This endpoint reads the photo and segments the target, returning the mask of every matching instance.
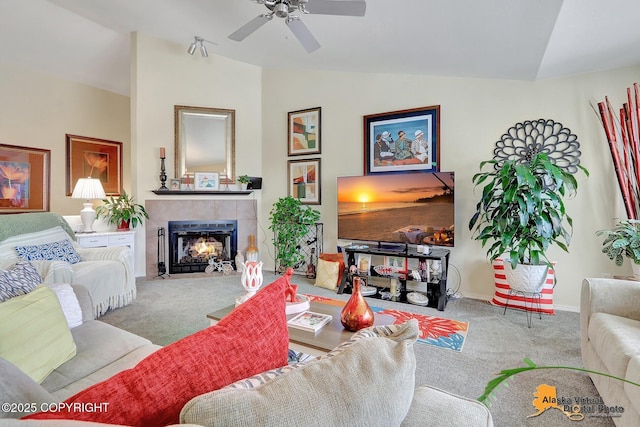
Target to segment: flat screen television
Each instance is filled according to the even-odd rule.
[[[402,174],[337,177],[338,217],[338,239],[356,241],[384,243],[425,245],[454,246],[454,172],[415,172]]]

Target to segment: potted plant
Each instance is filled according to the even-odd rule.
[[[307,233],[310,226],[314,225],[320,219],[320,212],[308,206],[305,207],[299,199],[289,196],[280,199],[272,205],[269,217],[271,224],[268,228],[274,232],[272,241],[275,247],[275,254],[276,270],[284,272],[289,267],[296,268],[304,259],[304,255],[299,251],[300,243]]]
[[[250,177],[247,175],[242,175],[238,177],[238,181],[241,185],[241,188],[243,191],[246,190],[248,185],[250,181]]]
[[[134,229],[138,224],[142,224],[144,218],[149,219],[148,214],[143,206],[134,202],[134,198],[124,191],[121,195],[117,197],[111,196],[107,199],[103,199],[103,205],[96,207],[96,218],[105,217],[109,224],[115,224],[118,230],[128,230],[130,226]]]
[[[640,220],[629,219],[618,222],[612,230],[600,230],[595,233],[599,236],[606,236],[603,245],[602,252],[606,254],[610,260],[614,260],[617,266],[621,266],[625,256],[631,260],[634,276],[640,277]]]
[[[505,257],[505,273],[511,289],[529,292],[541,292],[548,269],[553,267],[546,254],[547,249],[553,244],[568,252],[572,229],[572,218],[566,213],[563,197],[575,194],[577,187],[577,182],[573,175],[553,163],[544,152],[533,156],[528,163],[519,163],[514,160],[507,160],[500,165],[497,160],[480,162],[480,170],[489,165],[492,170],[475,174],[472,179],[476,187],[484,184],[482,195],[476,206],[476,211],[469,222],[469,230],[473,231],[474,238],[481,241],[483,248],[490,241],[487,254],[491,261],[501,257]],[[517,267],[520,273],[532,275],[532,282],[539,282],[530,288],[528,283],[513,275]],[[578,167],[588,175],[588,171],[582,165]]]

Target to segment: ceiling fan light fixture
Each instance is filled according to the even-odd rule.
[[[286,18],[289,14],[289,5],[287,1],[280,1],[275,4],[273,11],[277,17],[282,18]]]

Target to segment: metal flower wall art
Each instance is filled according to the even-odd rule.
[[[528,120],[513,126],[497,141],[494,151],[494,159],[498,161],[495,165],[496,170],[500,169],[505,160],[515,160],[518,164],[529,163],[534,156],[539,153],[546,153],[549,159],[557,166],[572,174],[577,173],[581,153],[579,149],[580,145],[575,134],[558,122],[550,119],[539,119],[537,120]]]

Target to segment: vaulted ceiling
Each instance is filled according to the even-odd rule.
[[[268,12],[264,5],[247,0],[0,0],[0,61],[19,64],[72,80],[127,95],[129,91],[129,75],[130,33],[137,31],[184,45],[185,52],[195,36],[203,37],[209,52],[260,66],[303,70],[307,69],[523,80],[548,79],[640,64],[640,0],[366,0],[366,15],[362,17],[311,14],[299,16],[322,47],[311,54],[305,51],[283,20],[275,17],[241,42],[229,40],[227,36],[260,14]]]

